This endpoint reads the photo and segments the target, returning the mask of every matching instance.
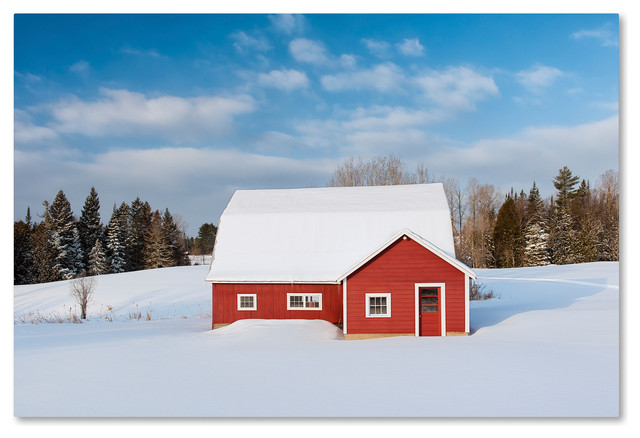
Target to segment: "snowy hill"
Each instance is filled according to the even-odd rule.
[[[496,270],[478,270],[479,279],[500,296],[496,299],[471,303],[471,337],[419,338],[405,337],[343,342],[341,332],[325,321],[242,321],[215,331],[210,331],[210,287],[203,282],[208,266],[161,269],[99,277],[95,302],[89,308],[90,324],[29,324],[25,315],[65,312],[70,302],[67,282],[15,287],[15,416],[181,416],[388,417],[468,417],[489,416],[548,417],[615,416],[619,415],[618,263],[593,263],[589,264]],[[146,309],[147,303],[152,320],[130,318],[131,308]],[[106,306],[113,306],[114,322],[108,322]]]

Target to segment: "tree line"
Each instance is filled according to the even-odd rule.
[[[619,177],[617,171],[608,170],[601,175],[595,187],[575,174],[566,166],[560,169],[553,182],[557,192],[543,200],[534,180],[528,194],[523,190],[501,194],[496,185],[482,184],[475,178],[470,178],[464,189],[457,180],[447,177],[436,178],[429,174],[425,166],[421,163],[414,172],[407,171],[403,162],[392,155],[387,157],[378,156],[368,160],[349,158],[337,167],[329,183],[330,186],[356,186],[406,184],[442,182],[450,209],[456,255],[458,259],[473,268],[493,268],[533,266],[619,260]]]
[[[33,222],[29,207],[25,219],[14,222],[14,284],[30,284],[72,279],[77,277],[133,271],[152,268],[189,265],[187,241],[182,224],[166,208],[164,213],[152,209],[148,202],[136,198],[130,205],[124,202],[118,207],[114,204],[112,214],[108,224],[104,227],[100,218],[100,203],[96,189],[92,187],[78,219],[74,216],[69,202],[62,189],[58,192],[53,202],[43,201],[44,211],[39,222]]]

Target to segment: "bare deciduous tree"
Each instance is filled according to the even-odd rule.
[[[70,283],[71,295],[80,307],[81,311],[81,319],[85,320],[88,302],[90,301],[94,293],[95,287],[95,277],[81,277]]]

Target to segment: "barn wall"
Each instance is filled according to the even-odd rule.
[[[212,286],[212,325],[231,323],[241,319],[321,319],[333,323],[342,323],[342,286],[338,284],[214,284]],[[322,293],[322,310],[287,310],[287,293]],[[237,294],[257,294],[257,310],[237,311]]]
[[[377,333],[396,333],[400,334],[415,333],[415,283],[446,283],[446,307],[446,332],[465,332],[465,274],[408,237],[406,240],[400,239],[391,245],[373,259],[347,278],[347,333],[351,335]],[[366,318],[365,313],[365,293],[391,293],[391,317]]]

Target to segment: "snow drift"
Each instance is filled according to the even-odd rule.
[[[471,304],[471,337],[403,337],[344,342],[338,329],[325,321],[240,321],[220,330],[210,331],[210,317],[198,318],[198,308],[209,307],[209,290],[204,283],[207,267],[172,268],[100,277],[97,299],[118,304],[122,317],[108,323],[97,311],[87,324],[15,324],[15,415],[22,417],[158,417],[504,417],[612,417],[619,416],[618,263],[606,263],[478,271],[479,279],[501,297]],[[16,315],[56,309],[69,299],[67,285],[63,283],[15,287]],[[126,318],[127,305],[151,299],[154,315],[165,314],[169,319],[139,320]]]

